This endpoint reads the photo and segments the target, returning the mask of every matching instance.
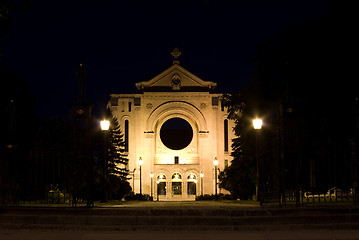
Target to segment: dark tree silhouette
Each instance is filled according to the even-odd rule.
[[[126,167],[128,163],[128,159],[125,154],[125,143],[123,139],[123,135],[120,128],[117,118],[113,116],[111,110],[107,107],[106,114],[106,119],[110,119],[110,127],[108,133],[107,163],[108,171],[107,169],[108,174],[117,175],[121,180],[126,180],[128,175],[128,171]]]
[[[346,21],[347,17],[340,19],[338,15],[333,14],[319,20],[288,28],[276,37],[261,45],[254,61],[256,69],[254,80],[262,102],[268,104],[272,110],[279,110],[282,132],[279,137],[283,138],[281,153],[285,154],[283,170],[285,174],[285,188],[291,190],[302,188],[315,191],[324,192],[333,187],[349,188],[351,184],[350,169],[351,161],[349,149],[349,143],[353,135],[354,125],[353,104],[358,95],[358,83],[352,81],[350,63],[345,60],[350,56],[351,46],[351,40],[345,37],[350,23]]]
[[[225,180],[230,178],[231,174],[240,176],[251,171],[238,167],[238,158],[250,162],[252,153],[246,144],[254,143],[249,130],[250,119],[258,115],[263,119],[264,123],[261,133],[260,150],[260,190],[266,199],[273,191],[283,196],[285,192],[293,192],[299,201],[299,193],[304,191],[327,192],[330,188],[335,187],[347,189],[352,187],[357,189],[358,175],[358,116],[359,90],[358,81],[353,81],[354,71],[356,64],[350,60],[352,53],[355,49],[353,30],[356,25],[351,11],[341,5],[329,0],[329,15],[324,18],[288,28],[273,38],[259,46],[256,56],[252,61],[255,67],[255,71],[249,84],[241,91],[241,95],[235,95],[224,100],[228,105],[231,118],[231,110],[236,111],[245,103],[242,114],[236,123],[240,131],[235,134],[241,138],[235,139],[233,147],[234,164],[223,175]],[[236,168],[235,174],[230,172]],[[223,185],[229,185],[224,180]],[[242,151],[238,148],[241,143]]]
[[[27,171],[31,165],[29,161],[29,153],[33,138],[35,129],[37,129],[38,122],[33,111],[34,98],[32,97],[26,81],[22,77],[10,70],[0,66],[0,77],[1,81],[0,94],[0,107],[1,111],[0,126],[0,187],[0,195],[15,197],[20,195],[19,190],[22,188],[26,189],[29,183],[29,179],[31,172]]]
[[[249,133],[249,124],[248,119],[245,118],[247,109],[245,103],[245,98],[242,94],[236,93],[238,94],[224,95],[222,99],[222,103],[228,110],[228,118],[234,121],[235,124],[234,131],[236,137],[232,141],[232,154],[233,159],[230,166],[226,167],[219,175],[220,187],[230,191],[235,198],[246,199],[250,199],[255,192],[255,185],[256,181],[255,174],[255,160],[253,157],[253,152],[254,150],[250,143],[249,138],[251,137]]]
[[[111,110],[107,107],[105,115],[105,119],[110,120],[110,127],[108,131],[103,131],[102,135],[106,138],[101,140],[98,137],[97,142],[103,143],[101,144],[94,144],[107,152],[105,152],[102,150],[99,151],[103,153],[99,157],[96,166],[97,166],[97,170],[101,169],[101,171],[95,171],[95,175],[100,176],[97,182],[97,188],[102,194],[102,201],[106,202],[108,198],[109,199],[122,199],[125,195],[131,191],[131,187],[129,185],[127,181],[128,171],[127,167],[128,161],[125,150],[125,143],[123,139],[123,135],[120,128],[117,118],[113,116]],[[106,147],[103,146],[104,143]]]

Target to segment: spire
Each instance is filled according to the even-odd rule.
[[[82,103],[87,101],[86,97],[85,84],[85,83],[87,79],[87,73],[83,64],[80,64],[80,67],[77,73],[77,78],[79,86],[78,98],[78,102],[80,102]]]
[[[174,57],[173,64],[179,64],[179,60],[178,59],[182,52],[177,48],[174,48],[172,52],[171,53],[172,56]]]

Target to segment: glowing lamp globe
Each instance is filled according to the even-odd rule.
[[[254,129],[261,129],[262,127],[262,120],[260,119],[254,119],[253,121],[253,125]]]
[[[108,130],[110,125],[110,122],[108,120],[104,120],[100,122],[101,128],[103,130]]]

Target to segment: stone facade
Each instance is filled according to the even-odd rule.
[[[218,165],[217,170],[223,170],[230,162],[231,139],[235,136],[232,131],[234,122],[227,120],[227,112],[221,105],[220,98],[222,94],[214,93],[216,82],[204,81],[180,66],[178,59],[179,53],[175,51],[171,53],[174,57],[173,65],[149,81],[136,83],[137,94],[111,94],[108,105],[112,110],[114,115],[118,120],[125,137],[129,161],[128,168],[133,178],[129,181],[135,193],[151,194],[155,200],[165,201],[188,200],[195,200],[196,195],[215,193],[215,173],[214,158],[218,159]],[[141,167],[139,163],[140,157],[142,161]]]

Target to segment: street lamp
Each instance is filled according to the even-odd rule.
[[[104,131],[104,149],[103,168],[103,187],[104,193],[103,197],[104,197],[103,201],[106,202],[107,200],[107,162],[107,131],[109,130],[110,122],[107,120],[103,120],[100,122],[101,130]]]
[[[100,122],[101,128],[101,130],[105,130],[103,131],[109,130],[110,122],[107,120],[103,120]]]
[[[213,163],[215,167],[215,200],[217,201],[218,198],[217,193],[217,171],[218,161],[216,157],[215,158],[213,162]]]
[[[254,129],[261,129],[262,127],[262,120],[257,118],[258,119],[254,119],[253,121],[253,125]]]
[[[138,162],[140,169],[140,195],[142,195],[142,167],[143,161],[141,157],[140,157],[138,161]]]
[[[150,174],[151,180],[151,198],[153,198],[153,175],[154,177],[153,173]]]
[[[203,180],[204,174],[202,173],[200,173],[201,183],[201,196],[203,196]]]
[[[132,178],[133,182],[132,187],[133,185],[133,189],[132,190],[134,194],[135,192],[135,174],[136,168],[134,168],[132,174]]]
[[[160,181],[158,180],[156,181],[157,185],[157,201],[159,201],[159,185]]]
[[[253,126],[256,131],[256,176],[257,180],[256,187],[256,201],[259,201],[260,197],[259,199],[259,143],[258,138],[259,130],[261,130],[262,126],[262,120],[257,118],[253,120]]]

